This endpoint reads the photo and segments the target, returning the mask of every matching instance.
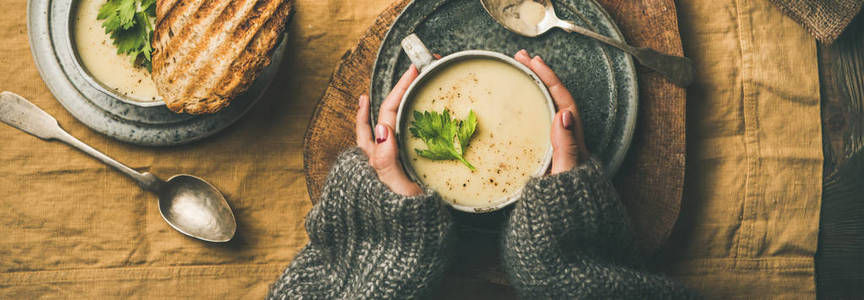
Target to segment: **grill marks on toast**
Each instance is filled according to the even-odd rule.
[[[198,43],[190,52],[188,56],[190,64],[186,72],[188,77],[195,78],[198,84],[190,85],[179,86],[178,95],[185,98],[188,97],[203,98],[207,95],[194,94],[190,94],[190,90],[197,90],[205,87],[208,83],[205,79],[201,77],[202,70],[206,71],[212,69],[214,65],[226,64],[220,60],[220,54],[226,51],[230,51],[230,47],[240,48],[246,46],[233,44],[227,38],[231,32],[236,32],[239,21],[245,19],[252,9],[257,1],[253,0],[238,0],[229,2],[232,4],[226,7],[215,20],[207,31],[211,34],[205,36],[206,38]]]
[[[252,80],[255,76],[255,70],[260,70],[270,64],[270,56],[271,50],[277,46],[278,38],[267,38],[263,36],[282,33],[286,23],[279,21],[287,19],[291,11],[291,2],[287,1],[282,1],[275,15],[269,19],[263,29],[259,30],[251,40],[247,46],[239,55],[231,66],[228,75],[222,83],[224,84],[217,90],[217,94],[230,98],[237,97],[240,86],[248,86],[252,84]],[[260,55],[260,53],[269,53],[266,55]]]
[[[206,0],[179,1],[175,0],[157,0],[157,16],[156,29],[154,33],[154,50],[163,52],[168,50],[166,47],[170,40],[174,38],[177,34],[182,34],[187,36],[192,33],[192,30],[182,30],[187,27],[189,20],[193,18],[193,14],[195,14]],[[159,11],[164,11],[166,15],[161,15]]]
[[[160,23],[164,17],[170,15],[171,11],[178,7],[182,6],[184,4],[188,4],[196,2],[200,5],[200,1],[185,1],[180,3],[180,5],[176,5],[178,0],[164,0],[161,5],[157,5],[156,20],[155,24]]]
[[[235,15],[244,15],[226,22],[224,30],[220,30],[220,36],[211,40],[210,51],[204,55],[199,56],[196,66],[200,67],[191,71],[200,80],[200,84],[188,87],[183,92],[183,97],[206,97],[206,93],[214,90],[223,78],[219,75],[224,74],[228,75],[229,68],[246,48],[251,40],[259,31],[266,21],[276,10],[279,4],[280,0],[271,0],[269,1],[246,1],[249,5],[244,5]],[[223,95],[216,92],[216,95],[225,98],[232,97],[232,95]],[[202,60],[212,60],[216,63],[206,63]],[[224,45],[235,45],[229,48]]]
[[[174,111],[195,114],[215,112],[224,107],[234,98],[246,90],[260,71],[270,63],[270,55],[280,37],[292,8],[290,1],[286,0],[157,0],[157,27],[154,36],[154,55],[153,76],[158,88],[168,107]]]
[[[213,37],[212,31],[217,19],[225,8],[231,3],[236,1],[211,1],[205,0],[202,5],[187,18],[182,18],[179,20],[184,26],[177,27],[173,24],[165,24],[167,28],[170,28],[174,35],[166,40],[163,48],[166,58],[170,59],[164,67],[165,72],[169,74],[173,74],[177,68],[186,69],[194,63],[188,58],[194,58],[201,53],[202,49],[207,41]],[[155,31],[158,35],[159,30]]]

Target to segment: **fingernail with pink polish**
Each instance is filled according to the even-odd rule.
[[[569,130],[572,129],[573,121],[573,116],[571,112],[569,111],[564,111],[562,114],[561,119],[562,125],[564,128]]]
[[[386,141],[388,137],[388,130],[385,126],[378,124],[375,129],[376,141],[379,145],[380,144]]]

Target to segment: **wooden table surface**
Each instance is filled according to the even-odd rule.
[[[855,299],[864,296],[864,183],[864,154],[861,150],[864,146],[864,12],[858,16],[837,41],[830,45],[820,44],[819,51],[822,109],[824,165],[822,206],[820,222],[819,247],[816,258],[817,292],[820,299]]]

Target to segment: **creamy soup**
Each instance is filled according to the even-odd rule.
[[[81,0],[78,5],[74,28],[76,50],[84,66],[94,79],[99,82],[105,87],[110,89],[133,100],[147,102],[156,101],[160,99],[149,72],[145,68],[135,67],[132,63],[132,57],[118,54],[117,50],[109,36],[101,25],[103,21],[97,20],[97,15],[100,8],[107,0]]]
[[[551,116],[545,96],[531,77],[515,67],[497,60],[484,58],[459,61],[438,70],[417,90],[405,109],[407,119],[404,123],[401,138],[407,154],[407,160],[420,180],[426,185],[435,190],[447,201],[469,207],[481,207],[493,205],[520,190],[531,176],[536,175],[550,147]],[[425,143],[420,139],[412,136],[408,130],[413,119],[413,111],[429,111],[442,112],[446,107],[456,118],[466,119],[470,110],[474,111],[478,120],[477,130],[464,155],[467,161],[476,167],[475,172],[456,160],[432,160],[418,156],[413,149],[426,149]]]
[[[519,31],[528,32],[536,32],[538,24],[546,17],[546,10],[545,6],[532,0],[527,0],[518,5],[506,6],[503,12],[505,17],[503,21],[508,27],[513,28]]]
[[[532,1],[524,1],[519,7],[519,18],[524,24],[533,28],[537,26],[545,17],[545,6],[536,2]]]

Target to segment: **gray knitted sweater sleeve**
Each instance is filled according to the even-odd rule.
[[[295,258],[281,277],[271,288],[269,299],[414,299],[423,296],[438,280],[446,266],[448,242],[451,238],[451,220],[449,212],[443,205],[438,195],[428,189],[421,196],[407,197],[396,194],[380,182],[361,150],[356,148],[343,153],[330,173],[320,202],[315,205],[306,218],[306,227],[310,242]]]
[[[689,291],[662,276],[638,271],[639,256],[626,212],[613,187],[597,161],[593,159],[571,171],[530,180],[523,191],[522,198],[515,207],[504,233],[502,254],[508,277],[523,299],[683,299],[695,297]]]

